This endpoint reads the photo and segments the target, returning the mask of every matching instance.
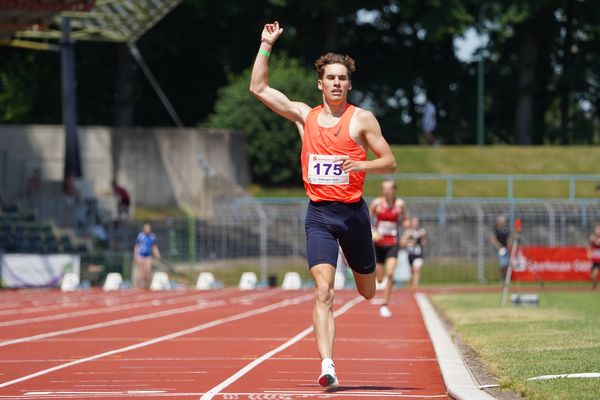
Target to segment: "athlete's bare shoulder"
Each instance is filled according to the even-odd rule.
[[[363,123],[371,123],[376,122],[376,118],[372,112],[370,111],[357,106],[355,106],[355,111],[354,116],[358,122],[362,124]]]

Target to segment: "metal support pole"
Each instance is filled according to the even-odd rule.
[[[513,176],[509,176],[507,180],[507,196],[510,202],[511,201],[512,202],[514,198],[514,181]]]
[[[477,217],[477,256],[478,278],[479,283],[484,284],[487,280],[485,275],[484,248],[484,238],[485,234],[484,217],[484,213],[480,205],[476,204],[475,208]]]
[[[69,176],[78,177],[82,177],[82,174],[77,129],[77,118],[76,97],[75,84],[76,86],[75,73],[74,50],[74,43],[71,39],[70,35],[71,29],[70,19],[67,17],[62,17],[61,26],[63,36],[61,42],[61,63],[62,97],[63,122],[65,129],[65,148],[64,179]]]
[[[446,198],[447,200],[451,200],[453,196],[453,178],[450,176],[446,176]]]
[[[169,114],[175,123],[177,127],[181,128],[184,126],[181,120],[175,110],[172,104],[164,92],[148,66],[142,57],[140,52],[135,43],[129,43],[128,46],[131,55],[136,61],[142,70],[145,75]]]
[[[575,199],[576,197],[576,182],[574,177],[570,175],[569,180],[569,199],[572,203]]]
[[[267,249],[268,242],[267,240],[268,228],[267,226],[268,222],[266,214],[262,206],[259,202],[254,202],[253,204],[256,212],[259,218],[259,233],[260,269],[260,280],[262,288],[267,287],[268,271],[268,256]]]
[[[190,272],[195,272],[196,254],[196,228],[195,219],[194,215],[187,215],[188,229],[188,258],[190,266]]]
[[[484,57],[481,53],[478,64],[477,85],[477,144],[482,147],[485,143],[484,136],[485,136],[484,119]]]

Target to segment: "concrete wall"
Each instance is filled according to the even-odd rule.
[[[221,130],[162,128],[142,128],[118,129],[103,127],[80,127],[78,131],[83,175],[82,191],[101,199],[112,196],[110,183],[113,176],[129,190],[136,205],[155,208],[168,208],[187,205],[201,214],[210,211],[214,199],[221,196],[239,194],[249,182],[249,177],[245,152],[245,136],[239,133]],[[63,175],[65,134],[62,126],[38,125],[34,126],[0,125],[0,196],[12,198],[19,197],[24,193],[26,179],[35,167],[40,167],[43,181],[61,182]],[[204,156],[213,175],[203,166],[199,161],[200,156]]]

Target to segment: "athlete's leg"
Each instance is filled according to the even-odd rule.
[[[360,207],[354,214],[351,220],[351,229],[347,230],[339,239],[340,245],[346,257],[349,266],[352,270],[358,292],[367,300],[371,299],[375,296],[376,290],[376,263],[375,248],[372,239],[370,217],[368,208],[364,200],[361,200]]]
[[[396,267],[397,261],[397,257],[390,257],[386,259],[386,271],[387,282],[384,291],[383,296],[384,304],[388,304],[390,300],[393,287],[394,283],[394,272]]]
[[[377,282],[381,283],[382,282],[385,275],[384,272],[384,267],[382,263],[376,263],[376,276]]]
[[[411,267],[411,288],[412,290],[416,290],[418,288],[420,279],[420,274],[421,268],[423,264],[423,259],[421,258],[417,258],[412,262]]]
[[[591,273],[592,284],[594,289],[597,287],[598,275],[600,268],[596,267],[593,267]]]
[[[134,275],[132,275],[132,281],[135,286],[135,287],[139,288],[143,287],[142,284],[142,279],[143,261],[143,257],[139,256],[136,256],[134,262],[135,260],[135,266]]]
[[[146,288],[150,287],[149,286],[149,280],[151,268],[151,261],[152,261],[150,257],[143,257],[142,260],[142,266],[140,275],[141,287]]]
[[[318,351],[322,360],[326,358],[332,358],[335,335],[335,326],[332,307],[334,298],[334,289],[335,269],[333,265],[327,264],[319,264],[311,267],[310,272],[315,284],[315,297],[313,311],[313,327]]]
[[[374,271],[370,273],[364,274],[359,273],[354,270],[352,270],[357,290],[365,299],[370,300],[375,296],[376,292],[376,285],[375,281],[376,277],[376,272]]]

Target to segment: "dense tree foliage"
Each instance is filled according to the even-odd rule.
[[[476,109],[477,55],[470,60],[458,60],[455,50],[454,41],[472,28],[490,40],[478,54],[485,56],[485,103],[486,143],[600,143],[598,113],[599,95],[600,2],[589,0],[403,0],[269,0],[216,2],[207,0],[186,0],[144,36],[137,45],[186,126],[196,126],[214,112],[218,90],[228,84],[228,77],[239,74],[251,65],[257,48],[260,31],[265,22],[278,19],[286,30],[273,52],[284,52],[308,69],[319,55],[328,50],[351,54],[357,62],[352,101],[370,109],[379,117],[386,138],[394,143],[416,143],[420,141],[420,115],[425,93],[433,99],[438,109],[438,134],[445,143],[474,143],[476,139]],[[79,118],[81,124],[170,125],[174,124],[134,62],[123,56],[123,45],[78,43],[76,47]],[[60,123],[59,55],[0,47],[0,123]]]
[[[228,127],[246,132],[248,136],[248,156],[254,180],[258,183],[266,184],[297,183],[301,182],[301,175],[299,159],[301,143],[297,129],[291,122],[275,114],[252,96],[248,90],[251,71],[250,67],[241,74],[231,77],[229,85],[219,91],[214,113],[209,117],[206,125],[210,127]],[[298,61],[282,56],[273,56],[270,66],[270,84],[286,93],[290,99],[316,105],[322,100],[315,83],[315,73],[300,66]]]

